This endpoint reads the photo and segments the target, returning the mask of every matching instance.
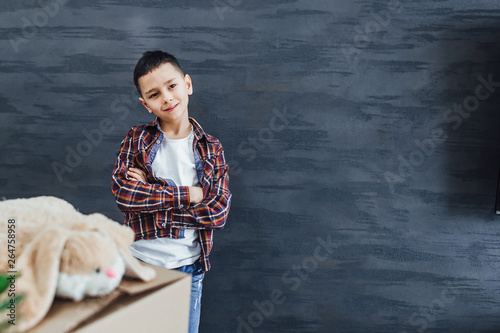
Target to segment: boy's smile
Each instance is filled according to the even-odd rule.
[[[191,79],[188,74],[183,77],[179,70],[169,63],[165,63],[151,72],[143,76],[138,79],[142,97],[139,98],[141,102],[149,112],[155,114],[159,119],[163,130],[165,125],[180,125],[188,121],[188,107],[189,97],[193,92]]]

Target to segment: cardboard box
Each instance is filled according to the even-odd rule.
[[[191,285],[191,275],[173,270],[169,270],[159,267],[148,265],[156,269],[157,275],[153,281],[145,283],[137,280],[123,279],[117,289],[107,296],[95,298],[87,298],[80,302],[76,302],[56,298],[49,312],[41,322],[28,333],[90,333],[115,332],[126,333],[161,332],[188,333],[189,312]]]

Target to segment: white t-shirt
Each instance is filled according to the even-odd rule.
[[[184,229],[184,238],[180,239],[165,238],[149,239],[144,239],[136,241],[131,245],[131,251],[134,256],[142,260],[151,264],[165,267],[171,269],[192,264],[201,256],[201,248],[198,238],[198,230]],[[194,133],[191,125],[191,132],[187,137],[180,139],[168,139],[165,135],[158,151],[152,163],[152,168],[157,177],[166,178],[173,180],[177,186],[199,186],[194,157],[193,147]]]

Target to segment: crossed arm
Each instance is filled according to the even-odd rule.
[[[126,173],[126,175],[129,179],[133,179],[137,181],[140,181],[147,184],[145,172],[138,168],[130,167]],[[189,189],[189,202],[192,203],[200,203],[203,199],[203,189],[200,187],[190,186]]]

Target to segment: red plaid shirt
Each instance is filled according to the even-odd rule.
[[[151,166],[154,159],[163,134],[158,127],[158,117],[152,122],[146,125],[134,127],[128,132],[120,147],[112,176],[112,191],[115,196],[119,209],[125,213],[125,225],[129,226],[135,231],[135,240],[142,239],[151,239],[163,237],[178,238],[183,238],[183,229],[197,229],[202,250],[200,260],[205,272],[211,268],[208,258],[213,245],[213,229],[223,229],[229,212],[231,199],[231,194],[228,187],[229,174],[223,148],[218,139],[204,132],[201,126],[192,118],[188,119],[193,126],[194,136],[193,149],[199,182],[203,188],[204,198],[201,203],[189,204],[189,186],[172,186],[172,181],[155,176]],[[147,183],[126,178],[126,172],[131,167],[139,168],[146,173]]]

